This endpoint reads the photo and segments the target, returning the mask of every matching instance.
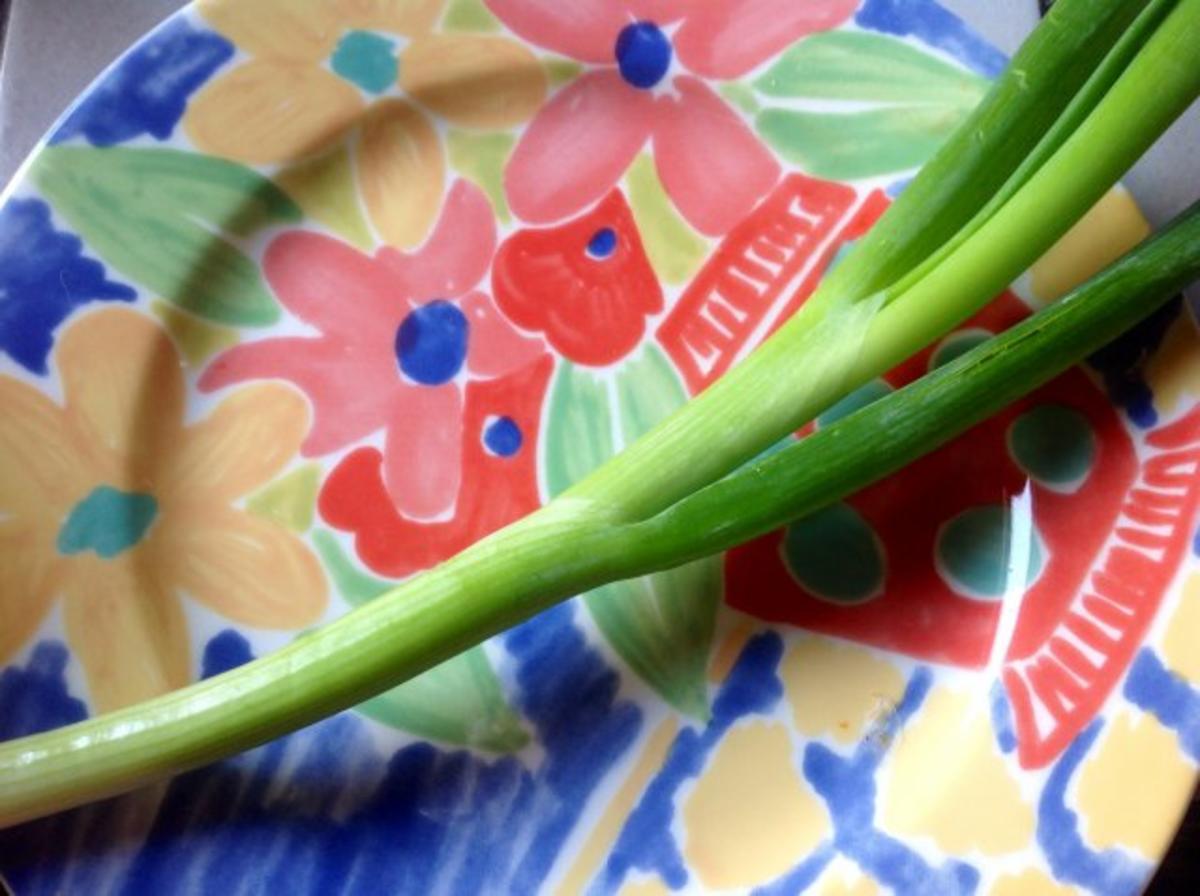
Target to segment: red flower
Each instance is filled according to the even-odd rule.
[[[570,360],[586,365],[603,366],[621,359],[642,341],[647,317],[663,310],[662,291],[644,251],[631,211],[620,191],[613,191],[590,213],[557,227],[519,231],[500,246],[493,267],[493,291],[498,305],[509,319],[526,330],[544,333],[551,345]]]

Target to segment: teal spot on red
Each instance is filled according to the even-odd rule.
[[[968,329],[951,334],[942,341],[930,356],[929,369],[934,370],[955,360],[988,340],[994,334],[982,329]]]
[[[435,300],[409,313],[399,327],[395,342],[395,350],[400,368],[411,380],[424,385],[440,385],[450,381],[458,374],[466,360],[470,324],[460,309],[452,303],[444,300]]]
[[[366,31],[350,31],[341,39],[330,61],[330,65],[334,72],[369,93],[381,94],[397,82],[398,65],[392,41],[380,35]]]
[[[511,417],[501,416],[489,422],[485,427],[483,435],[484,446],[493,454],[502,457],[512,457],[520,451],[523,443],[523,434],[519,426]]]
[[[877,379],[863,385],[831,406],[816,419],[818,427],[828,426],[841,419],[869,405],[892,392],[892,388],[885,380]]]
[[[105,559],[111,559],[138,544],[157,516],[158,506],[154,497],[147,494],[123,491],[103,484],[94,489],[72,509],[58,534],[57,549],[64,555],[80,554],[90,550]]]
[[[881,544],[870,524],[852,507],[844,503],[838,503],[798,521],[787,527],[781,549],[785,564],[795,580],[814,595],[837,603],[856,604],[870,600],[881,593],[885,571],[885,560]]]
[[[1085,416],[1074,409],[1060,405],[1046,404],[1027,411],[1014,421],[1008,433],[1009,449],[1016,463],[1033,479],[1054,490],[1072,490],[1085,480],[1093,467],[1096,457],[1096,440],[1091,426]]]
[[[657,24],[647,21],[638,21],[625,26],[618,35],[615,50],[615,55],[620,73],[624,80],[632,86],[641,89],[650,89],[659,84],[670,68],[673,52],[669,39]]]
[[[1008,508],[997,504],[975,507],[965,510],[946,523],[938,534],[935,548],[938,571],[954,591],[965,597],[982,600],[998,599],[1005,593],[1013,551],[1011,540],[1013,531],[1012,515]],[[1026,584],[1033,584],[1045,564],[1044,551],[1035,532],[1030,545]]]

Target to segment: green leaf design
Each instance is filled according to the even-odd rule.
[[[930,105],[882,108],[850,113],[831,113],[768,108],[758,116],[756,124],[760,133],[784,158],[816,176],[832,180],[851,180],[915,169],[928,160],[968,112],[967,107]]]
[[[233,238],[245,237],[269,225],[301,220],[301,211],[280,189],[254,171],[232,162],[176,150],[59,146],[43,149],[32,170],[39,189],[65,221],[113,268],[174,304],[201,317],[232,325],[263,326],[278,320],[279,309],[262,280],[257,264],[234,244]]]
[[[708,558],[673,570],[605,586],[585,595],[584,600],[600,631],[631,669],[681,712],[703,720],[709,716],[706,672],[722,585],[720,558]],[[544,464],[551,493],[556,495],[597,467],[620,447],[631,442],[687,400],[676,372],[658,348],[649,344],[612,374],[563,363],[552,388],[546,433]]]
[[[407,682],[359,705],[358,710],[379,722],[425,738],[497,752],[512,752],[526,745],[530,738],[519,717],[506,702],[498,679],[484,649],[476,646]],[[394,583],[373,577],[359,569],[342,549],[334,533],[322,530],[314,532],[313,540],[326,569],[343,597],[353,606],[360,606],[393,587]]]
[[[900,39],[862,31],[835,30],[819,33],[794,45],[754,82],[754,87],[764,95],[783,98],[834,99],[909,105],[927,104],[973,106],[981,97],[987,86],[985,79]]]

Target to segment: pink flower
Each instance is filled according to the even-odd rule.
[[[426,244],[412,254],[385,247],[372,258],[332,238],[309,232],[293,232],[278,237],[265,252],[264,272],[275,293],[291,313],[320,332],[318,336],[272,338],[234,347],[216,358],[199,380],[204,391],[247,380],[278,378],[292,382],[308,396],[314,408],[314,423],[300,449],[305,456],[324,456],[385,430],[384,483],[395,507],[410,517],[429,519],[452,508],[461,476],[463,384],[468,380],[504,377],[544,355],[543,343],[521,335],[502,318],[489,295],[473,289],[485,274],[496,245],[495,223],[487,199],[473,186],[461,180],[453,186],[436,227]]]
[[[605,68],[589,71],[557,94],[539,112],[523,136],[506,170],[506,187],[512,209],[523,219],[540,224],[571,216],[608,193],[647,141],[652,141],[658,172],[670,197],[688,221],[705,234],[722,235],[738,222],[775,183],[781,168],[740,117],[699,78],[731,79],[743,76],[804,35],[839,25],[858,7],[856,0],[541,0],[486,0],[488,7],[516,33],[551,50]],[[694,74],[681,73],[675,59]]]

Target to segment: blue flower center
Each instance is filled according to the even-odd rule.
[[[111,559],[139,543],[157,516],[158,504],[154,497],[148,494],[122,491],[105,484],[94,489],[73,508],[59,531],[56,548],[64,555],[78,554],[90,550],[105,559]]]
[[[330,62],[331,67],[335,73],[369,93],[381,94],[397,82],[398,64],[392,41],[380,35],[367,31],[350,31],[342,38],[335,50]]]
[[[602,260],[611,256],[616,249],[617,241],[617,235],[611,227],[604,227],[594,233],[587,245],[587,253],[591,258]]]
[[[621,30],[616,41],[615,54],[620,73],[626,82],[637,88],[646,89],[652,88],[661,82],[669,69],[673,53],[670,41],[659,26],[648,20],[629,24]]]
[[[399,327],[395,340],[395,350],[399,365],[404,374],[417,383],[433,386],[449,382],[458,374],[466,360],[469,333],[469,323],[460,309],[449,301],[435,300],[409,313]]]
[[[503,457],[512,457],[520,451],[523,443],[523,434],[518,424],[508,416],[502,416],[492,420],[484,427],[483,440],[485,446],[492,454]]]

